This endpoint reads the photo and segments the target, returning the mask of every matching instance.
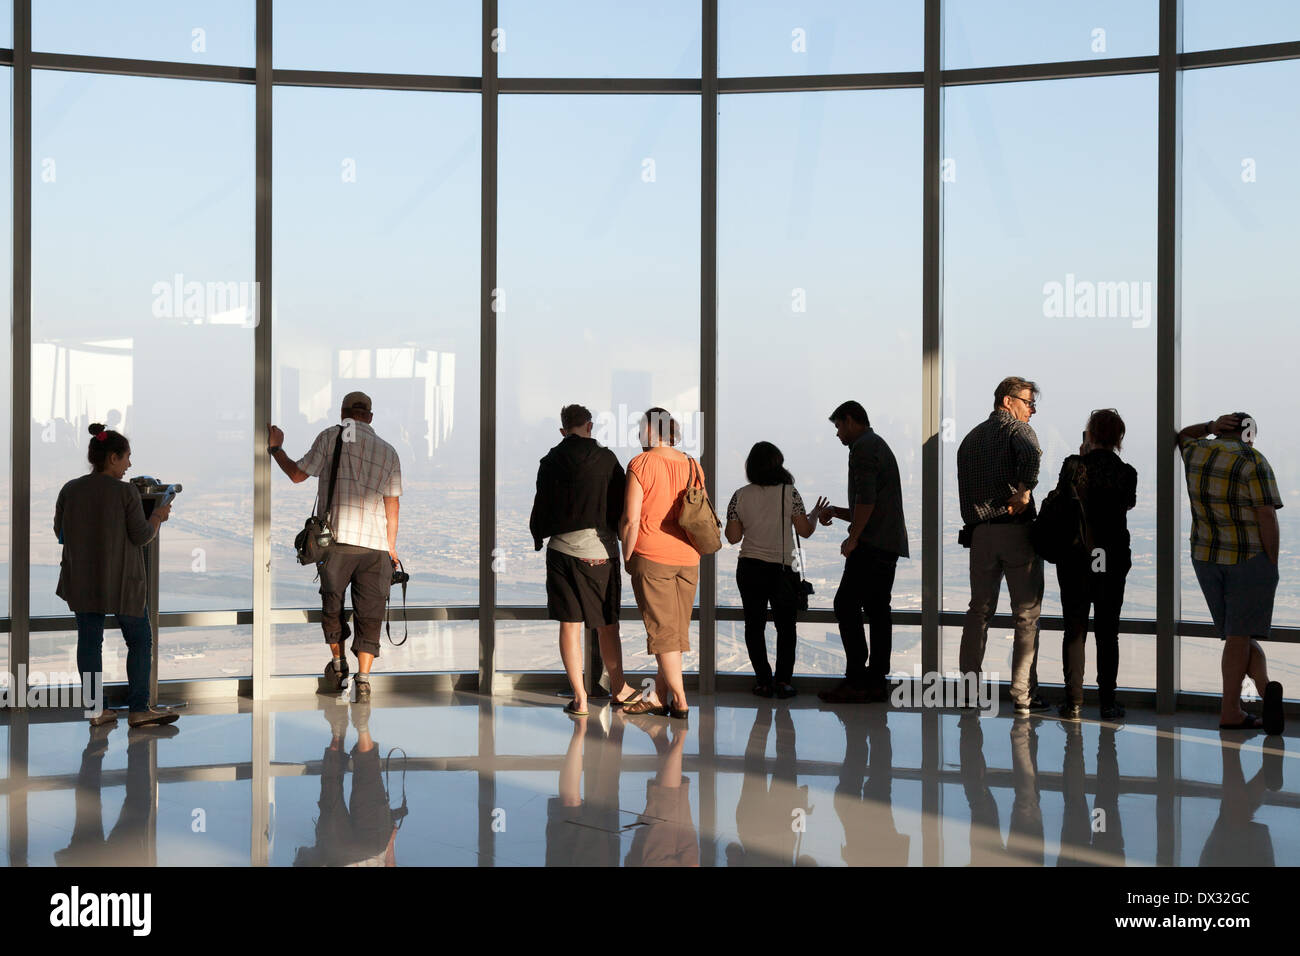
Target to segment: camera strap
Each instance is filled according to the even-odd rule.
[[[390,810],[394,823],[394,829],[399,830],[405,817],[409,814],[405,789],[405,779],[407,755],[401,747],[392,747],[385,758],[385,793],[390,806]],[[402,762],[400,779],[401,793],[401,805],[396,808],[391,807],[391,796],[390,765],[393,752],[401,749],[401,758]]]
[[[391,633],[391,582],[386,603],[386,618],[385,625],[387,636],[394,647],[400,647],[407,641],[409,634],[406,606],[407,586],[408,582],[405,578],[404,567],[399,560],[396,568],[404,574],[404,578],[401,584],[403,603],[402,611],[403,619],[403,639],[399,642],[393,641]]]

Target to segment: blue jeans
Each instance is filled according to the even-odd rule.
[[[149,692],[152,663],[151,656],[152,647],[150,626],[146,610],[146,617],[116,616],[127,647],[128,706],[130,711],[143,711],[149,708]],[[92,675],[97,694],[102,688],[102,644],[106,614],[78,611],[75,615],[78,629],[77,661],[79,673]]]

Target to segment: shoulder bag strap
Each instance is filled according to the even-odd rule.
[[[333,495],[341,457],[343,426],[340,424],[333,454],[331,469],[325,502],[325,511],[322,517],[328,527],[333,531],[332,516]]]
[[[801,581],[804,581],[803,566],[803,558],[802,549],[797,532],[793,537],[792,543],[799,576]],[[782,505],[784,509],[784,487],[782,490]],[[793,500],[794,489],[791,484],[791,496]]]

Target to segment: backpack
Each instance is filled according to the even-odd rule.
[[[1070,474],[1063,470],[1057,485],[1047,496],[1029,530],[1030,541],[1037,553],[1045,560],[1052,563],[1074,560],[1086,560],[1092,552],[1092,540],[1082,496],[1087,486],[1086,470],[1077,463]]]

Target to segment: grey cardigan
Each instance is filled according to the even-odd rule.
[[[63,544],[60,574],[56,594],[65,600],[73,612],[92,612],[139,617],[146,615],[147,581],[143,548],[155,535],[154,527],[144,517],[142,501],[136,486],[102,473],[92,473],[65,483],[58,496],[54,519],[54,531]]]

